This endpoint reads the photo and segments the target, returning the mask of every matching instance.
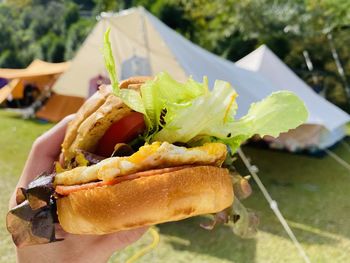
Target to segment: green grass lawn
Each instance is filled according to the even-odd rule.
[[[329,157],[319,158],[245,147],[245,151],[260,170],[259,174],[261,179],[274,199],[278,201],[281,212],[285,215],[310,258],[312,262],[348,262],[350,257],[350,173]],[[204,230],[199,227],[202,218],[198,217],[178,222],[164,224],[157,227],[161,235],[161,242],[157,249],[142,258],[139,262],[249,262],[302,262],[296,250],[256,186],[253,182],[254,194],[244,202],[246,206],[251,208],[259,213],[261,222],[259,234],[253,239],[241,239],[233,235],[227,227],[220,227],[210,232]],[[0,174],[1,178],[0,191],[0,218],[0,262],[15,262],[14,251],[5,226],[5,218],[8,200],[23,167],[27,155],[34,139],[53,125],[43,124],[33,121],[25,121],[10,113],[0,111]],[[125,250],[115,254],[111,262],[123,262],[138,249],[151,241],[151,237],[147,233],[142,239]],[[350,163],[350,153],[344,145],[340,145],[332,149]],[[242,164],[237,160],[237,166],[242,174],[248,174]]]

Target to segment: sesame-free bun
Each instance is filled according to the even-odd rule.
[[[174,221],[198,215],[218,212],[230,206],[234,200],[232,181],[227,169],[210,166],[194,166],[158,175],[143,177],[137,179],[126,181],[113,185],[92,188],[78,191],[57,199],[57,209],[59,221],[65,231],[74,234],[105,234],[128,229],[153,225],[165,222]]]

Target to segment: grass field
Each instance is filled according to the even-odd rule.
[[[319,158],[245,147],[245,151],[259,168],[260,177],[274,199],[278,201],[281,212],[285,215],[310,258],[312,262],[349,262],[350,254],[350,173],[329,157]],[[195,218],[174,223],[163,224],[157,227],[161,235],[161,242],[156,250],[142,258],[139,262],[236,262],[272,262],[302,262],[295,248],[272,212],[256,185],[252,183],[254,191],[253,195],[243,203],[247,206],[258,212],[261,220],[259,233],[255,238],[243,240],[233,235],[227,227],[220,227],[211,232],[207,232],[199,227],[202,218]],[[10,113],[0,111],[0,174],[1,178],[0,191],[0,263],[15,262],[14,251],[5,226],[5,218],[9,196],[13,190],[33,141],[36,137],[52,126],[48,124],[43,124],[33,121],[25,121]],[[116,253],[110,262],[125,262],[137,249],[152,241],[148,233],[141,240],[121,252]],[[339,145],[332,150],[350,163],[350,151],[343,145]],[[242,174],[248,174],[238,160],[237,165]]]

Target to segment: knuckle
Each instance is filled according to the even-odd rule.
[[[33,143],[32,147],[34,150],[41,147],[45,142],[45,139],[43,135],[42,135],[38,137],[37,137]]]

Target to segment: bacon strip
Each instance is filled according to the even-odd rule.
[[[73,185],[67,186],[61,185],[57,185],[55,191],[59,194],[65,196],[77,191],[90,189],[96,187],[100,187],[105,186],[112,185],[123,182],[124,181],[133,180],[138,178],[164,174],[186,168],[190,167],[192,166],[188,165],[186,166],[182,166],[166,168],[151,170],[136,173],[128,175],[122,176],[120,176],[110,181],[105,182],[105,181],[92,182],[79,185]]]

